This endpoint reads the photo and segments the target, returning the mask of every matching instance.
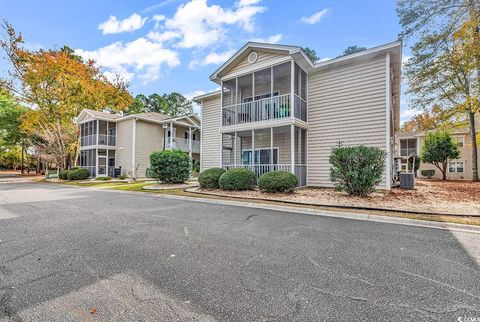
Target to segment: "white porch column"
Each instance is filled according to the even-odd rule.
[[[99,143],[99,121],[97,118],[96,123],[96,145],[100,144]]]
[[[133,119],[132,134],[132,165],[131,163],[132,169],[131,168],[132,177],[135,178],[136,178],[135,160],[136,152],[136,123],[137,119],[135,118]]]
[[[234,135],[234,166],[236,169],[237,165],[237,133],[235,130]]]
[[[291,104],[291,109],[290,107],[291,113],[291,118],[294,118],[295,104],[294,105],[295,99],[294,93],[295,71],[295,63],[292,59],[291,64]]]
[[[170,149],[173,149],[173,122],[170,122]]]
[[[273,134],[273,127],[270,127],[270,171],[274,171],[273,166]]]
[[[291,124],[291,136],[290,141],[291,147],[291,171],[294,175],[295,173],[295,128],[294,124]]]
[[[192,158],[192,129],[193,128],[189,127],[189,156],[191,160]],[[192,163],[193,165],[193,162]]]
[[[254,158],[255,158],[255,144],[254,130],[251,131],[252,135],[252,139],[251,150],[252,151],[250,163],[251,163],[251,169],[253,172],[255,162]]]

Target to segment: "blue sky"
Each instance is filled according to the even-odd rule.
[[[400,29],[395,11],[395,1],[321,0],[302,0],[290,1],[268,0],[150,0],[136,1],[118,0],[114,1],[96,0],[71,1],[59,0],[0,0],[0,18],[9,20],[17,30],[23,32],[28,48],[49,48],[67,45],[75,49],[83,56],[96,59],[107,74],[119,73],[129,80],[131,92],[135,95],[141,93],[147,94],[177,91],[189,97],[193,95],[216,89],[217,85],[209,81],[209,75],[227,58],[249,40],[267,41],[311,47],[323,59],[336,57],[349,45],[371,47],[396,40]],[[402,120],[409,118],[412,112],[406,110],[406,104],[402,104]],[[0,74],[5,74],[7,66],[4,61],[0,65]],[[408,49],[404,48],[404,55],[408,55]]]

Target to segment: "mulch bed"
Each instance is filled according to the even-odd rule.
[[[447,214],[469,216],[480,216],[480,182],[457,181],[417,180],[415,190],[405,190],[396,188],[389,192],[376,192],[367,197],[355,197],[327,188],[306,188],[298,189],[292,194],[277,194],[263,193],[257,190],[240,192],[217,190],[206,190],[198,189],[199,192],[206,192],[236,197],[268,199],[278,201],[294,202],[327,206],[346,206],[370,208],[377,208],[389,210],[412,212]]]

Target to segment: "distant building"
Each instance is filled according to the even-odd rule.
[[[158,113],[144,113],[125,116],[86,109],[84,109],[77,118],[76,122],[80,128],[80,153],[79,166],[88,169],[92,177],[110,176],[114,168],[121,168],[121,174],[139,178],[145,177],[150,164],[149,156],[154,151],[170,149],[179,149],[188,153],[191,158],[198,161],[200,157],[200,119],[195,115],[181,116],[176,118]]]

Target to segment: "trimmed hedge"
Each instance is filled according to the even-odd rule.
[[[256,177],[255,173],[247,169],[241,168],[236,168],[227,171],[221,175],[219,179],[219,183],[220,189],[225,190],[235,190],[239,191],[244,190],[250,190],[254,188],[256,184]]]
[[[72,170],[64,170],[60,172],[58,176],[60,180],[61,179],[64,180],[68,180],[68,173]]]
[[[84,180],[89,178],[90,174],[89,170],[84,168],[80,168],[72,170],[69,171],[67,176],[68,180]]]
[[[273,171],[261,175],[258,182],[258,186],[261,191],[264,192],[276,193],[277,192],[285,193],[289,193],[293,192],[298,183],[297,177],[290,172],[284,171]]]
[[[209,189],[220,189],[219,180],[222,175],[222,174],[226,172],[223,168],[211,168],[201,172],[198,178],[198,180],[200,188]]]
[[[421,170],[421,175],[428,178],[429,179],[431,179],[435,174],[435,170],[431,169],[432,170]]]
[[[329,160],[331,165],[330,172],[330,178],[337,190],[346,192],[350,195],[361,196],[365,196],[375,191],[375,186],[381,182],[381,177],[385,170],[385,164],[386,152],[378,148],[362,146],[355,146],[351,147],[333,147]]]
[[[65,180],[68,180],[68,173],[73,170],[79,169],[79,167],[72,167],[74,168],[64,170],[60,172],[59,177],[58,175],[59,179]]]
[[[183,183],[189,179],[190,175],[190,158],[188,154],[179,150],[165,150],[163,151],[159,151],[153,152],[150,156],[150,173],[153,178],[157,178],[161,181],[167,183]]]

